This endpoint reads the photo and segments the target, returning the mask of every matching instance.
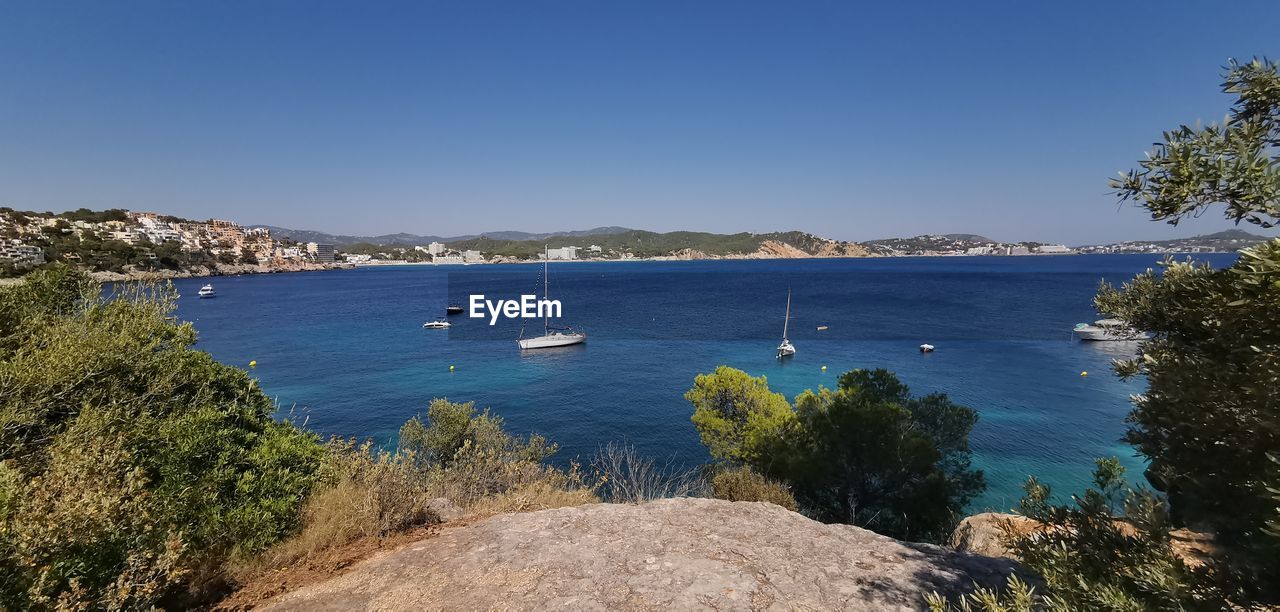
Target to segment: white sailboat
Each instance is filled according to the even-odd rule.
[[[796,350],[794,346],[789,340],[787,336],[791,295],[790,288],[788,291],[786,313],[784,320],[784,326],[782,342],[777,348],[777,358],[781,359],[795,354]]]
[[[526,338],[521,337],[518,341],[519,349],[526,350],[566,346],[585,342],[587,337],[585,333],[567,328],[552,328],[549,324],[549,308],[544,313],[544,334],[538,337]],[[549,299],[548,259],[545,245],[544,247],[544,285],[543,300]]]

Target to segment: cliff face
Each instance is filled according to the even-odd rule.
[[[936,546],[905,543],[851,526],[822,524],[771,504],[689,498],[660,500],[641,505],[598,504],[528,513],[499,515],[471,525],[445,528],[437,535],[367,559],[340,576],[284,595],[265,606],[274,610],[361,609],[745,609],[749,608],[894,610],[921,608],[927,593],[956,594],[978,584],[998,586],[1015,567],[1012,561],[956,552]]]

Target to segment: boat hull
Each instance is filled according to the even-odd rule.
[[[1128,341],[1139,340],[1145,338],[1147,334],[1130,329],[1119,329],[1088,325],[1074,328],[1073,332],[1078,339],[1082,341]]]
[[[586,333],[570,333],[568,334],[558,333],[532,338],[526,338],[518,340],[519,347],[523,350],[529,350],[565,346],[577,344],[585,342],[586,338]]]

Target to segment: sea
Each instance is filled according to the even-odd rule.
[[[586,462],[606,443],[625,443],[662,465],[693,468],[710,460],[690,420],[692,407],[683,397],[697,375],[727,365],[767,379],[769,387],[791,398],[807,389],[834,387],[840,373],[857,368],[892,370],[915,394],[944,393],[981,415],[970,439],[976,466],[985,472],[989,489],[971,505],[971,510],[1007,510],[1016,504],[1027,476],[1034,475],[1064,496],[1087,485],[1095,457],[1118,457],[1140,483],[1144,463],[1122,439],[1133,394],[1143,392],[1144,380],[1121,381],[1111,371],[1111,361],[1134,355],[1136,342],[1077,342],[1072,326],[1099,318],[1091,302],[1101,282],[1118,284],[1159,265],[1162,255],[1068,255],[1056,256],[605,262],[553,262],[545,288],[562,309],[552,325],[571,326],[589,334],[584,345],[522,352],[516,338],[543,333],[544,320],[451,316],[448,330],[424,329],[423,322],[443,317],[446,304],[469,306],[473,294],[494,301],[544,294],[543,264],[378,266],[345,270],[176,280],[179,316],[198,330],[197,347],[225,363],[248,368],[285,414],[325,436],[354,437],[393,447],[399,427],[437,398],[471,402],[501,417],[513,434],[539,433],[559,445],[555,463]],[[797,354],[781,361],[774,356],[785,323]],[[1189,256],[1218,267],[1229,265],[1236,255],[1202,254]],[[208,281],[216,287],[216,299],[197,299],[197,289]],[[935,345],[931,354],[919,351],[922,342]]]

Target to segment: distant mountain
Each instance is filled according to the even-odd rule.
[[[268,228],[274,236],[288,238],[300,242],[313,242],[331,244],[342,246],[360,243],[380,245],[425,245],[431,242],[449,243],[474,239],[482,237],[502,241],[544,240],[555,237],[572,237],[615,234],[633,231],[627,228],[612,226],[591,229],[545,233],[532,233],[516,231],[501,231],[478,234],[454,236],[420,235],[400,233],[371,236],[345,235],[338,235],[309,230],[302,230],[266,225],[253,225],[252,228]]]

